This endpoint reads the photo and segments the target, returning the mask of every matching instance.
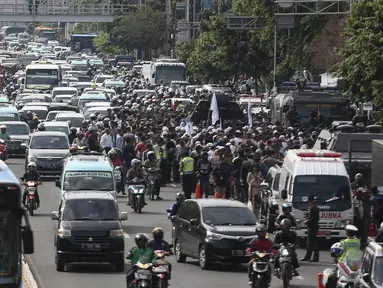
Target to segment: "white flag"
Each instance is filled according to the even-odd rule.
[[[252,126],[252,119],[251,104],[251,97],[249,94],[248,107],[248,124],[251,129]]]
[[[211,115],[212,121],[212,125],[215,125],[218,120],[219,122],[219,113],[217,101],[215,92],[214,91],[211,101],[210,111],[212,111]]]
[[[188,120],[184,122],[186,122],[185,129],[186,134],[187,134],[191,135],[193,131],[193,125],[190,119],[186,119]]]

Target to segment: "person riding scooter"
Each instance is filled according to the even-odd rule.
[[[267,230],[267,229],[266,225],[262,224],[259,225],[258,224],[255,231],[257,235],[250,243],[249,246],[246,251],[246,254],[251,254],[251,252],[255,251],[266,252],[270,252],[272,249],[273,244],[272,241],[266,238]],[[252,285],[252,263],[254,259],[252,259],[249,263],[248,267],[249,285]],[[268,281],[270,284],[271,280],[271,274],[270,272]]]
[[[280,224],[280,226],[281,230],[276,233],[274,239],[274,245],[285,244],[283,243],[295,245],[297,239],[297,235],[295,231],[291,229],[292,225],[292,224],[291,220],[287,219],[283,219]],[[296,269],[299,268],[298,260],[297,255],[294,248],[292,255],[292,263],[294,268],[294,272],[293,270],[295,276],[299,276],[299,274]],[[277,253],[275,260],[275,271],[279,271],[280,266],[279,263],[279,253]]]
[[[159,196],[161,184],[160,174],[159,174],[157,169],[158,167],[158,162],[156,158],[155,154],[153,151],[149,151],[147,154],[148,159],[144,162],[144,168],[147,173],[153,176],[155,187],[156,194],[157,196],[157,200],[162,200],[161,196],[160,198]]]
[[[178,215],[177,214],[177,213],[183,202],[185,201],[186,197],[184,192],[178,192],[176,195],[176,201],[172,206],[169,213],[168,214],[168,218],[173,222],[172,216]]]
[[[162,250],[167,252],[172,253],[171,247],[169,243],[167,241],[163,240],[164,236],[163,228],[159,227],[155,227],[152,231],[152,233],[153,239],[148,242],[148,247],[149,247],[154,251],[158,250]],[[169,271],[168,280],[172,279],[171,278],[172,265],[168,261]]]
[[[132,168],[128,170],[127,175],[127,184],[131,183],[134,179],[140,179],[142,182],[144,178],[144,174],[143,171],[141,167],[141,161],[137,159],[133,159],[131,162],[131,166]],[[129,206],[131,205],[130,201],[129,188],[128,191],[128,198],[127,196],[128,201],[127,205]],[[145,200],[145,205],[147,204]]]
[[[282,207],[282,211],[283,213],[278,216],[275,221],[275,224],[276,228],[279,228],[283,219],[288,219],[291,221],[292,227],[296,227],[296,222],[294,217],[291,213],[292,208],[290,204],[284,203]]]
[[[149,239],[147,234],[143,233],[138,233],[135,238],[136,247],[133,247],[129,252],[126,258],[126,262],[127,267],[126,274],[126,287],[129,287],[130,283],[134,280],[134,275],[136,271],[136,267],[133,265],[139,262],[147,263],[151,263],[154,259],[153,250],[147,246]]]
[[[41,177],[39,173],[36,170],[36,164],[33,162],[29,162],[27,166],[27,170],[21,178],[22,181],[25,182],[30,181],[34,181],[39,182]],[[26,198],[28,194],[27,188],[26,190],[25,188],[23,195],[22,202],[25,207],[26,205]],[[40,200],[39,195],[37,189],[36,190],[35,194],[36,198],[36,203],[39,207],[40,203]]]

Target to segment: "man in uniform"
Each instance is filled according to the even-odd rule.
[[[189,156],[189,151],[184,151],[182,157],[183,155],[183,157],[180,163],[180,172],[182,179],[183,192],[185,193],[186,199],[191,199],[191,195],[193,191],[194,175],[194,160],[193,158]]]
[[[319,209],[315,203],[314,195],[309,195],[308,200],[308,206],[309,204],[307,215],[307,220],[304,222],[307,226],[308,235],[307,238],[307,248],[306,255],[299,261],[319,262],[319,249],[317,239],[317,233],[319,229],[319,219],[320,221]],[[311,260],[312,253],[315,254]]]

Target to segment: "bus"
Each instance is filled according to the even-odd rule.
[[[96,50],[93,44],[93,40],[98,36],[95,34],[72,34],[70,42],[71,50],[77,53],[82,52],[87,50],[91,52],[91,53],[95,53]]]
[[[50,27],[39,26],[34,29],[34,34],[39,38],[44,38],[48,40],[56,40],[57,36],[56,37],[56,33],[54,29]]]
[[[61,71],[60,66],[52,63],[40,63],[31,64],[26,67],[25,74],[24,87],[25,89],[40,90],[51,90],[55,87],[60,86],[61,78]]]
[[[15,34],[24,33],[26,28],[25,26],[2,26],[0,30],[0,40],[4,39],[7,36],[11,34]]]

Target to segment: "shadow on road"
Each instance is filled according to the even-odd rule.
[[[115,269],[114,265],[110,264],[80,264],[68,265],[67,263],[66,268],[66,272],[70,272],[88,274],[102,273],[105,274],[122,274],[125,272],[116,272]]]
[[[242,273],[247,272],[247,266],[244,264],[239,264],[219,263],[214,263],[211,269],[212,271],[217,272],[221,272],[228,273],[226,272],[237,273]],[[197,260],[189,260],[185,263],[195,266],[199,266],[199,264]]]
[[[153,227],[151,226],[145,226],[139,225],[141,226],[135,226],[129,225],[126,228],[128,232],[126,233],[130,234],[145,233],[149,235],[151,234]]]

